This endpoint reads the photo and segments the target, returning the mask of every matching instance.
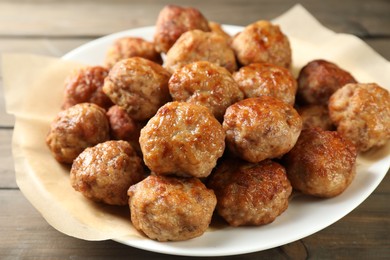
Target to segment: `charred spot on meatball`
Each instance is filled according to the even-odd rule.
[[[140,122],[135,120],[129,116],[127,112],[122,108],[114,104],[107,112],[107,116],[109,121],[110,127],[110,135],[112,139],[117,140],[124,140],[130,143],[140,156],[142,154],[140,149],[139,140],[140,132],[142,128],[146,123],[144,121]]]
[[[325,60],[313,60],[303,67],[300,72],[298,78],[298,82],[297,101],[302,104],[309,104],[326,105],[331,95],[338,89],[349,83],[356,83],[356,81],[351,74],[333,63]]]
[[[128,192],[129,198],[129,204],[131,215],[131,221],[136,229],[143,232],[149,238],[160,241],[175,241],[186,240],[200,236],[206,231],[210,223],[215,206],[217,202],[213,191],[209,189],[197,178],[185,178],[151,175],[137,184],[130,187]]]
[[[92,103],[96,104],[101,107],[107,109],[112,105],[111,101],[102,90],[103,85],[105,79],[108,74],[108,69],[100,66],[88,66],[77,70],[75,70],[66,78],[65,83],[65,90],[64,92],[65,96],[62,108],[65,109],[77,104],[82,103]]]

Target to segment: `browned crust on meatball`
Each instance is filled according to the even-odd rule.
[[[325,60],[313,60],[303,67],[300,72],[298,78],[298,82],[297,101],[303,104],[321,104],[326,105],[331,95],[338,89],[349,83],[356,83],[356,81],[352,75],[335,64]]]
[[[168,81],[171,75],[160,65],[146,59],[138,57],[131,58],[122,60],[115,64],[106,78],[103,88],[104,93],[106,93],[114,103],[124,108],[129,115],[136,120],[142,121],[148,119],[154,115],[160,106],[171,100],[168,87]]]
[[[50,126],[50,130],[46,138],[46,143],[56,160],[61,163],[72,163],[75,158],[86,148],[108,140],[109,138],[109,124],[107,119],[105,110],[97,105],[90,103],[81,103],[60,112],[58,114],[52,122]]]
[[[210,20],[208,24],[211,31],[212,32],[217,33],[225,38],[225,39],[229,44],[232,38],[222,27],[221,24],[218,23]]]
[[[311,128],[303,130],[294,148],[283,158],[288,177],[294,189],[301,191],[302,193],[320,197],[333,197],[340,194],[350,185],[354,178],[355,174],[357,151],[354,145],[349,141],[341,136],[338,132],[332,131],[325,131],[319,128]]]
[[[209,61],[227,69],[231,73],[237,70],[237,66],[235,56],[233,51],[223,36],[213,32],[206,32],[198,30],[192,30],[181,35],[180,37],[168,52],[166,58],[164,66],[171,73],[187,64],[197,61]]]
[[[243,31],[235,36],[232,41],[231,45],[237,57],[239,63],[244,66],[253,63],[270,63],[289,68],[292,62],[292,57],[290,44],[287,36],[283,34],[278,25],[275,25],[268,21],[261,20],[245,27]]]
[[[229,160],[224,162],[218,166],[208,182],[208,187],[213,189],[217,197],[217,203],[216,210],[231,226],[256,225],[261,225],[270,223],[274,221],[276,217],[283,213],[288,208],[288,200],[292,190],[291,184],[287,178],[285,169],[279,164],[270,160],[266,160],[256,164],[240,161],[233,161]]]
[[[103,85],[105,79],[108,74],[108,69],[100,66],[89,66],[76,70],[75,70],[66,78],[65,82],[64,101],[62,107],[64,109],[68,108],[71,106],[81,103],[92,103],[96,104],[101,107],[107,109],[112,105],[111,101],[102,90]]]
[[[146,126],[141,130],[140,141],[145,163],[149,169],[157,174],[174,174],[182,176],[207,177],[215,166],[218,158],[222,156],[225,146],[225,135],[221,125],[213,116],[206,107],[199,105],[183,102],[175,102],[168,103],[159,109],[155,116],[149,120]]]
[[[143,179],[144,173],[141,160],[127,141],[108,141],[86,149],[74,160],[70,173],[70,179],[72,186],[75,190],[80,192],[86,197],[95,201],[113,205],[128,205],[128,199],[127,191],[131,185],[135,184]]]
[[[157,19],[154,40],[156,47],[156,51],[167,53],[168,51],[180,36],[184,33],[188,31],[196,29],[204,31],[210,31],[207,20],[199,10],[195,8],[191,7],[182,7],[174,5],[167,5],[161,10]]]
[[[331,97],[329,101],[329,108],[330,118],[337,127],[337,131],[355,144],[359,151],[366,151],[372,148],[383,146],[390,138],[390,95],[389,91],[381,87],[375,83],[359,84],[350,83],[346,85],[335,92]]]
[[[160,176],[151,175],[138,184],[131,186],[128,192],[131,216],[131,220],[135,228],[141,231],[150,238],[160,241],[174,241],[187,240],[202,235],[209,226],[214,209],[217,202],[213,191],[206,188],[204,184],[198,179],[194,178],[184,178]]]
[[[115,63],[123,59],[134,57],[141,57],[162,65],[163,61],[161,55],[155,49],[154,43],[152,43],[141,38],[135,37],[124,37],[119,39],[118,39],[111,45],[107,51],[105,61],[105,66],[108,68],[112,68]]]
[[[329,115],[328,107],[325,105],[308,105],[297,108],[297,111],[300,115],[302,119],[303,123],[303,129],[310,128],[318,127],[324,130],[335,130],[335,127],[332,122]]]
[[[109,121],[110,127],[110,134],[112,139],[119,140],[124,140],[129,142],[137,152],[137,153],[141,155],[141,151],[139,143],[139,139],[141,128],[147,123],[137,121],[131,118],[126,111],[122,108],[114,104],[107,112],[107,116]]]
[[[226,108],[236,102],[243,99],[243,95],[229,71],[222,67],[206,61],[200,61],[198,62],[190,63],[174,72],[170,79],[168,84],[170,93],[173,99],[177,101],[184,101],[204,106],[208,108],[218,120],[222,121]]]
[[[224,115],[223,128],[226,134],[226,142],[230,150],[239,157],[250,162],[259,162],[266,159],[275,158],[279,157],[288,152],[294,145],[300,133],[302,126],[302,122],[300,116],[293,107],[275,98],[267,96],[261,96],[261,97],[245,99],[234,104],[229,107]]]
[[[297,82],[289,70],[283,67],[268,63],[253,63],[243,67],[238,71],[233,74],[233,76],[239,87],[246,97],[244,98],[257,97],[264,95],[271,96],[279,99],[290,105],[294,105],[297,88]]]

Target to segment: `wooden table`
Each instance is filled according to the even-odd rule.
[[[115,32],[136,27],[153,25],[159,11],[168,1],[147,0],[137,1],[114,0],[110,1],[44,0],[31,1],[11,0],[1,0],[0,5],[0,52],[25,52],[59,57],[75,47],[101,36]],[[11,138],[13,130],[13,117],[5,113],[3,88],[0,89],[0,259],[179,259],[183,257],[169,256],[140,250],[111,241],[91,242],[69,237],[53,229],[30,204],[24,197],[16,185],[11,150]],[[365,259],[390,258],[390,179],[388,175],[369,198],[351,213],[322,231],[287,245],[265,251],[238,256],[228,257],[232,259],[291,258],[295,259],[314,258]],[[305,0],[300,3],[311,12],[319,21],[332,30],[357,35],[388,60],[390,59],[390,2],[386,0],[344,0],[311,1]],[[199,8],[206,16],[220,23],[245,25],[260,19],[271,19],[281,14],[294,5],[293,1],[286,0],[272,1],[240,0],[218,1],[170,1]]]

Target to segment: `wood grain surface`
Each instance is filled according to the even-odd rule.
[[[164,1],[150,0],[136,1],[114,0],[81,1],[75,0],[0,0],[0,52],[25,52],[60,57],[72,49],[98,37],[115,32],[142,26],[154,25],[158,13],[165,4],[172,3],[199,8],[208,19],[226,24],[245,25],[260,19],[271,19],[281,15],[296,3],[290,0],[198,1],[193,0],[177,1]],[[165,255],[141,250],[110,241],[93,242],[80,240],[60,233],[51,227],[23,196],[15,181],[11,145],[14,120],[11,115],[6,114],[2,79],[0,75],[0,244],[0,259],[183,259],[187,257]],[[243,255],[226,257],[226,259],[390,259],[390,177],[386,176],[380,185],[368,199],[344,218],[321,231],[295,242],[273,249]],[[358,36],[385,58],[390,61],[390,0],[344,0],[313,1],[305,0],[299,2],[324,25],[334,31]]]

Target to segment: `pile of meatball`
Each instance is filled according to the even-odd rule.
[[[390,92],[374,83],[359,83],[349,72],[326,60],[313,60],[302,68],[297,79],[291,73],[292,58],[289,39],[276,24],[262,20],[249,25],[235,36],[228,35],[219,24],[209,21],[195,8],[168,5],[161,10],[157,20],[153,43],[133,36],[116,40],[108,50],[104,66],[89,66],[73,72],[65,82],[65,96],[61,111],[53,121],[46,142],[55,159],[60,163],[71,164],[70,181],[73,188],[92,200],[112,205],[129,206],[131,221],[135,228],[151,239],[162,241],[186,240],[202,235],[210,225],[214,215],[218,215],[232,226],[256,226],[270,223],[287,210],[292,191],[328,199],[340,194],[354,181],[357,153],[383,146],[390,138]]]

